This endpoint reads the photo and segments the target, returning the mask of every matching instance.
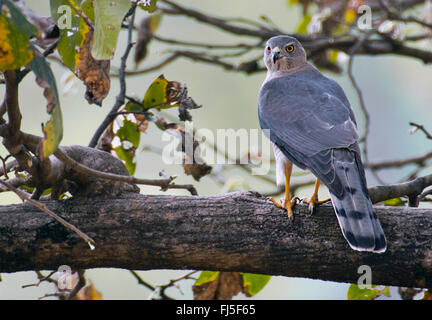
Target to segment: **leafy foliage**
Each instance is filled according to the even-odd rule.
[[[98,8],[91,6],[92,2],[88,0],[82,1],[80,6],[76,1],[70,1],[74,7],[70,6],[69,1],[63,0],[51,0],[50,2],[52,19],[59,24],[60,34],[60,38],[57,47],[59,53],[67,67],[76,74],[79,79],[83,81],[86,86],[86,90],[85,97],[90,104],[94,103],[100,106],[104,98],[108,95],[110,87],[110,63],[109,58],[112,58],[115,42],[112,46],[113,37],[116,42],[122,19],[112,13],[113,9],[118,10],[117,14],[121,14],[124,9],[124,0],[122,2],[123,6],[117,5],[110,7],[109,12],[117,18],[113,31],[105,32],[100,31],[101,28],[109,28],[105,23],[101,21],[101,15],[107,15],[104,4],[109,7],[105,2],[96,1]],[[106,50],[110,50],[110,55],[106,57]],[[110,15],[109,23],[113,23],[113,19]],[[92,51],[96,51],[97,55],[95,58]],[[106,46],[101,45],[106,40]],[[79,14],[71,14],[69,13],[79,12]],[[63,12],[64,8],[69,8]],[[114,35],[114,28],[116,32]]]
[[[93,44],[91,52],[93,56],[96,60],[104,60],[111,59],[114,55],[115,47],[116,49],[118,35],[120,31],[122,22],[124,17],[129,10],[131,6],[130,0],[119,0],[115,1],[107,0],[98,0],[94,2],[94,17],[95,27]]]
[[[230,272],[206,271],[202,271],[199,277],[195,282],[193,286],[194,297],[198,300],[205,299],[230,299],[241,292],[250,297],[253,296],[262,290],[271,278],[272,276],[246,273]]]
[[[29,40],[31,36],[37,34],[37,30],[33,25],[28,22],[26,18],[9,0],[5,0],[4,2],[8,10],[2,10],[0,17],[0,70],[2,71],[18,69],[30,62],[33,58],[34,53],[30,48]]]
[[[255,274],[247,273],[241,273],[243,280],[243,285],[248,296],[253,296],[262,290],[270,280],[272,276],[266,275]]]
[[[406,202],[402,198],[398,197],[399,198],[394,198],[383,201],[382,203],[389,206],[404,206]]]
[[[390,297],[390,293],[389,288],[388,286],[383,287],[385,288],[380,289],[373,285],[370,289],[366,288],[361,289],[358,285],[352,284],[351,284],[348,290],[347,295],[347,299],[350,300],[372,300],[377,298],[383,295],[387,297]]]

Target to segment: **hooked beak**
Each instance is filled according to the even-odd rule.
[[[275,47],[272,51],[273,55],[272,53],[272,60],[274,64],[275,64],[275,63],[280,57],[280,49],[277,47]]]

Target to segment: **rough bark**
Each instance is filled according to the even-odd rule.
[[[372,281],[376,284],[413,287],[432,287],[432,209],[375,206],[388,240],[388,250],[383,255],[350,250],[340,231],[331,205],[324,205],[318,208],[314,216],[310,217],[304,204],[295,208],[294,224],[290,225],[284,211],[256,193],[231,193],[213,197],[133,195],[117,199],[87,199],[45,202],[48,207],[96,240],[96,249],[91,251],[85,242],[46,215],[28,204],[0,206],[0,272],[13,272],[27,270],[55,270],[61,265],[68,265],[75,269],[84,268],[113,267],[139,270],[158,269],[184,269],[236,271],[311,278],[344,282],[358,282],[358,266],[366,264],[372,268]]]

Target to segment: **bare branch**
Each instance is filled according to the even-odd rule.
[[[418,131],[419,130],[422,131],[425,135],[427,139],[432,139],[432,134],[429,133],[424,127],[425,126],[412,122],[408,123],[412,126],[416,127]]]
[[[407,196],[419,196],[425,188],[432,185],[432,174],[417,178],[411,181],[398,184],[389,185],[383,186],[377,186],[369,188],[369,191],[372,202],[375,203],[394,198],[398,197]]]
[[[424,166],[425,162],[430,159],[432,159],[432,151],[423,155],[415,157],[410,157],[405,159],[399,160],[382,161],[382,162],[371,163],[365,162],[364,167],[372,170],[376,170],[392,168],[399,168],[404,166],[413,164],[417,165],[421,167]]]

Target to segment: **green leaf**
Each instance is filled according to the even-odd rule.
[[[382,290],[382,292],[385,296],[390,297],[390,288],[391,287],[387,286]]]
[[[170,108],[178,105],[178,96],[172,93],[181,85],[177,82],[171,81],[166,80],[162,74],[150,85],[146,92],[144,97],[143,102],[144,109],[148,109],[152,108],[163,109]]]
[[[130,175],[133,175],[136,169],[136,163],[134,160],[137,147],[138,148],[140,141],[140,131],[139,131],[136,123],[124,118],[123,121],[122,126],[115,132],[115,136],[119,137],[121,145],[115,148],[114,149],[118,157],[125,162],[125,165],[128,170]],[[129,144],[129,147],[126,145]]]
[[[86,15],[90,20],[94,22],[95,21],[95,17],[93,5],[93,0],[83,0],[80,5],[81,8]]]
[[[136,162],[134,162],[134,154],[132,154],[122,146],[120,146],[115,148],[114,149],[114,150],[119,158],[119,159],[123,160],[128,171],[131,176],[133,175],[136,169]]]
[[[380,291],[375,289],[371,289],[363,288],[365,289],[360,289],[360,287],[354,284],[351,284],[348,290],[347,295],[348,300],[371,300],[375,298],[380,295]]]
[[[390,297],[390,293],[389,288],[388,286],[384,287],[382,290],[378,289],[377,290],[375,285],[372,285],[370,289],[366,288],[362,289],[358,286],[354,284],[351,284],[348,290],[347,295],[347,299],[350,300],[372,300],[382,295],[384,295],[388,297]]]
[[[129,10],[131,6],[130,0],[119,0],[115,1],[109,0],[94,0],[95,30],[92,51],[93,57],[98,60],[104,60],[111,59],[114,55],[118,36],[121,29],[121,24],[126,14]]]
[[[219,271],[201,271],[199,278],[195,281],[194,286],[199,286],[205,283],[213,281],[217,279],[220,273]]]
[[[144,10],[150,13],[154,12],[156,8],[157,2],[157,0],[151,0],[150,3],[150,5],[145,6],[144,4],[140,4],[140,6],[139,7]]]
[[[29,66],[35,74],[37,83],[44,89],[44,95],[47,100],[47,111],[51,118],[44,124],[42,126],[44,137],[41,148],[42,148],[41,152],[45,158],[46,157],[55,152],[62,139],[63,135],[62,113],[60,107],[60,101],[55,79],[51,69],[44,57],[35,55],[33,59],[29,64]]]
[[[57,49],[65,64],[71,71],[75,72],[79,54],[84,42],[86,35],[89,31],[89,27],[82,18],[78,16],[66,0],[50,0],[51,15],[53,20],[59,25],[60,33],[60,39],[57,45]],[[93,7],[87,4],[88,1],[84,1],[85,6],[81,7],[81,10],[90,18],[93,14]],[[76,0],[69,1],[75,6],[79,7]],[[72,14],[69,17],[69,12]],[[70,26],[66,25],[70,23]]]
[[[21,11],[21,10],[8,0],[3,0],[3,3],[6,5],[9,10],[10,16],[11,16],[11,20],[20,32],[24,35],[28,37],[34,36],[38,36],[39,35],[39,31],[36,26],[29,22],[26,17]]]
[[[255,274],[247,273],[241,273],[243,280],[243,285],[247,290],[247,292],[249,296],[253,296],[263,289],[272,277],[268,275]]]
[[[125,119],[124,119],[122,127],[118,129],[116,133],[114,134],[119,137],[122,142],[125,141],[130,141],[136,149],[139,146],[140,140],[140,133],[137,127],[137,124],[129,120]]]

